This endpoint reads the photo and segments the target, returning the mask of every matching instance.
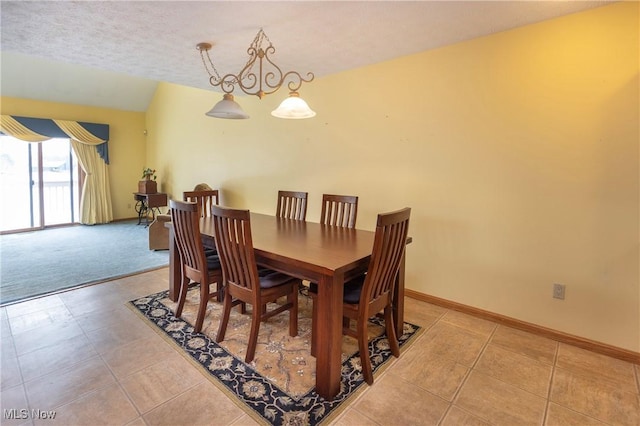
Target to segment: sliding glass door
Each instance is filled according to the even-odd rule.
[[[39,212],[39,205],[33,205],[39,201],[39,194],[33,194],[32,176],[35,165],[36,173],[39,167],[37,149],[32,149],[35,144],[28,143],[6,136],[0,136],[0,187],[2,204],[0,220],[1,231],[40,227],[40,217],[32,214],[34,210]]]
[[[0,232],[33,229],[41,229],[48,226],[78,222],[79,214],[79,171],[78,164],[68,139],[53,139],[38,143],[29,143],[6,136],[0,136],[0,196],[3,203],[0,212]]]
[[[42,167],[43,173],[42,182],[44,226],[72,223],[79,221],[78,168],[76,159],[68,139],[52,139],[42,143]]]

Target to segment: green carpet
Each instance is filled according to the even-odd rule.
[[[152,325],[159,334],[178,348],[181,354],[190,361],[241,408],[260,424],[285,425],[319,425],[332,422],[358,393],[368,387],[362,375],[357,341],[350,336],[342,336],[342,361],[340,392],[332,401],[326,400],[315,392],[316,363],[310,352],[312,301],[303,295],[299,295],[298,336],[290,337],[288,331],[288,313],[281,313],[261,323],[255,357],[250,364],[244,362],[251,323],[251,314],[240,314],[237,308],[232,309],[224,341],[216,344],[215,339],[222,311],[222,303],[209,302],[202,333],[195,333],[193,325],[196,318],[199,299],[199,289],[196,284],[188,294],[182,317],[177,319],[173,313],[177,304],[167,298],[167,290],[131,301],[128,306]],[[370,340],[369,348],[374,376],[393,360],[385,334],[383,319],[373,317],[368,325]],[[418,326],[405,322],[399,341],[402,354],[422,331]],[[269,309],[276,307],[270,304]]]
[[[148,228],[137,224],[137,220],[90,226],[82,225],[49,229],[38,231],[4,235],[0,235],[0,305],[1,305],[87,284],[94,283],[149,270],[168,265],[169,261],[168,251],[153,251],[148,249]]]

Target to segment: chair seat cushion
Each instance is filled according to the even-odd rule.
[[[360,302],[360,298],[365,279],[365,275],[363,275],[350,281],[345,283],[343,301],[348,304],[357,304]]]
[[[267,276],[274,273],[276,272],[272,270],[261,266],[258,266],[258,276],[261,277]]]
[[[266,289],[276,287],[287,283],[293,280],[294,278],[288,275],[277,272],[271,270],[261,269],[260,271],[259,269],[260,286],[262,289]]]
[[[207,265],[207,269],[209,270],[213,270],[220,269],[221,265],[219,257],[217,254],[213,254],[206,257]]]

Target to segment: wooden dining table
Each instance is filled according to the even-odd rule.
[[[329,401],[340,391],[341,369],[342,317],[343,286],[345,282],[367,271],[373,245],[375,232],[282,218],[251,212],[251,229],[257,264],[303,279],[318,283],[317,312],[317,337],[320,349],[316,355],[316,392]],[[170,232],[170,280],[169,297],[176,302],[179,292],[181,273],[176,247],[173,241],[173,232]],[[394,318],[399,336],[403,333],[404,263],[403,259],[394,297]],[[214,246],[214,225],[211,216],[200,220],[200,231],[206,246]]]

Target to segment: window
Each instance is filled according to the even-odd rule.
[[[57,138],[38,143],[28,143],[9,136],[0,135],[0,191],[3,207],[0,213],[0,232],[30,229],[41,229],[48,226],[74,223],[79,221],[80,179],[80,169],[68,139]]]

